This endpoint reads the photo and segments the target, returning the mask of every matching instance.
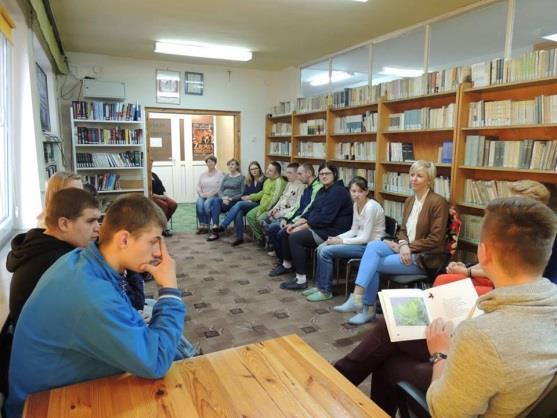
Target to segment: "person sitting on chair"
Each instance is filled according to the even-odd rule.
[[[404,204],[403,219],[398,235],[398,242],[386,240],[382,241],[371,241],[367,246],[361,261],[356,280],[354,292],[344,304],[333,308],[338,312],[358,312],[348,322],[353,325],[360,325],[370,321],[375,318],[375,311],[370,312],[375,303],[379,286],[379,273],[400,274],[423,274],[424,270],[416,262],[417,253],[430,250],[445,250],[446,232],[449,213],[448,201],[431,189],[436,176],[436,169],[434,164],[428,161],[418,160],[410,167],[410,184],[414,192],[413,196],[407,198]]]
[[[196,213],[199,226],[196,234],[205,234],[209,232],[210,212],[212,201],[218,198],[218,193],[224,174],[216,168],[217,162],[217,158],[212,155],[206,158],[205,160],[208,170],[199,176],[196,189],[198,196],[196,203]]]
[[[151,170],[152,184],[152,189],[151,200],[160,207],[165,214],[167,221],[169,221],[177,208],[177,202],[168,196],[166,194],[166,190],[161,180],[155,172]],[[163,236],[172,236],[172,234],[167,227],[163,232]]]

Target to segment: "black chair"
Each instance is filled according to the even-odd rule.
[[[425,394],[407,382],[398,382],[396,388],[397,405],[402,418],[430,418],[430,416]],[[537,400],[519,415],[520,418],[551,418],[557,416],[557,373]]]

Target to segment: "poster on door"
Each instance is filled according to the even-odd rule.
[[[192,122],[192,141],[193,161],[204,161],[209,156],[214,154],[214,123],[204,123]]]

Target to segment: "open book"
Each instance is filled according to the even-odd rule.
[[[469,278],[424,290],[418,289],[386,289],[378,293],[391,342],[411,340],[424,339],[426,327],[435,319],[439,317],[452,321],[455,327],[465,319],[479,315],[483,312],[475,307],[478,297],[471,280]]]

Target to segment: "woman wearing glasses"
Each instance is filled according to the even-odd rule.
[[[289,281],[281,283],[280,288],[291,290],[301,290],[307,288],[307,265],[306,248],[314,249],[329,238],[350,230],[353,214],[353,205],[349,192],[345,187],[342,180],[338,180],[338,171],[335,166],[325,162],[318,167],[319,179],[323,186],[318,192],[310,209],[299,219],[287,228],[288,235],[283,239],[289,240],[283,244],[284,251],[283,258],[283,263],[274,268],[269,275],[274,276],[293,272],[297,275]]]

